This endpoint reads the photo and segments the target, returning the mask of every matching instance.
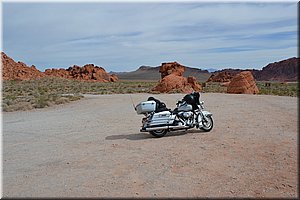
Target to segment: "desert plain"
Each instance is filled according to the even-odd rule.
[[[205,109],[213,113],[214,127],[210,133],[195,129],[168,133],[165,137],[155,138],[149,134],[139,132],[143,115],[137,115],[133,108],[131,97],[135,104],[145,100],[151,95],[165,102],[170,109],[175,108],[176,101],[182,98],[185,94],[153,94],[141,93],[136,94],[86,95],[84,99],[68,104],[26,111],[3,112],[3,197],[162,197],[246,197],[295,198],[299,197],[298,190],[298,106],[298,98],[285,96],[209,93],[201,93],[201,98],[204,102]]]

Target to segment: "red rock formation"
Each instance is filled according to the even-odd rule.
[[[70,78],[70,76],[68,72],[64,69],[60,68],[62,69],[46,69],[44,73],[49,76],[53,76],[63,78]]]
[[[251,71],[253,76],[254,76],[255,80],[260,81],[274,81],[281,82],[298,81],[298,76],[299,70],[298,68],[300,59],[295,57],[287,59],[277,62],[271,63],[266,66],[261,69],[263,70],[251,69],[234,69],[230,68],[228,69],[224,69],[214,72],[208,80],[208,81],[217,82],[222,82],[222,78],[219,79],[218,74],[220,73],[226,72],[235,75],[243,71]]]
[[[219,84],[224,87],[228,87],[230,83],[230,81],[226,82],[223,82]]]
[[[110,82],[117,82],[119,80],[117,76],[118,75],[112,74],[110,76]]]
[[[110,75],[106,73],[105,69],[101,67],[95,66],[92,64],[88,64],[81,67],[75,65],[72,67],[67,68],[69,69],[47,69],[45,72],[46,75],[51,76],[65,78],[70,79],[74,79],[82,81],[103,82],[114,82],[118,81],[118,77],[115,75]]]
[[[219,72],[215,73],[212,74],[207,81],[208,82],[219,82],[224,83],[222,82],[227,82],[231,81],[231,80],[234,76],[236,74],[224,71],[223,72]]]
[[[114,74],[110,75],[106,72],[104,68],[96,66],[92,64],[88,64],[81,67],[75,65],[66,69],[46,69],[44,73],[37,70],[35,66],[28,67],[27,65],[21,62],[16,63],[16,62],[5,54],[6,53],[1,52],[2,66],[2,74],[3,80],[27,80],[39,78],[46,76],[51,76],[63,78],[80,80],[84,81],[105,82],[114,82],[118,81],[118,77]]]
[[[249,71],[244,71],[233,77],[227,88],[227,93],[244,94],[258,94],[259,92],[259,91],[256,85],[255,80],[251,72]]]
[[[161,74],[161,79],[162,79],[166,76],[172,74],[179,76],[183,76],[184,70],[185,72],[185,67],[176,62],[172,62],[168,63],[162,63],[161,67],[160,67],[159,71]]]
[[[36,69],[37,68],[33,65],[30,67],[25,64],[26,63],[20,62],[16,62],[5,54],[4,52],[1,52],[2,68],[2,76],[3,80],[27,80],[40,78],[46,75],[43,74],[43,73]]]
[[[192,76],[189,76],[187,79],[188,84],[192,87],[194,91],[198,91],[198,92],[202,90],[202,89],[201,85],[197,82],[196,78]]]
[[[88,65],[84,65],[81,69],[81,67],[77,66],[70,67],[70,68],[66,70],[69,71],[71,78],[73,78],[79,80],[89,81],[104,82],[110,82],[111,80],[111,75],[107,74],[103,67],[94,66],[93,64],[86,64]]]
[[[298,76],[299,58],[291,58],[277,62],[271,63],[264,67],[256,74],[255,75],[256,80],[263,81],[278,81],[282,82],[287,81],[296,81],[298,80]]]
[[[170,63],[162,63],[162,64],[159,71],[161,74],[162,79],[161,80],[158,84],[158,85],[153,88],[152,91],[158,91],[164,93],[173,91],[180,92],[189,93],[193,91],[201,91],[201,87],[197,82],[196,78],[192,77],[187,77],[189,78],[183,77],[183,72],[184,74],[185,67],[176,62],[172,62]]]
[[[152,89],[154,91],[158,91],[164,93],[173,91],[180,92],[189,93],[193,91],[193,89],[188,83],[186,78],[182,76],[178,76],[174,74],[170,74],[162,79],[159,84]]]

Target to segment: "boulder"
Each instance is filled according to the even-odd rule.
[[[225,71],[221,72],[214,73],[212,74],[207,81],[208,82],[222,82],[220,83],[228,82],[233,78],[235,74]]]
[[[168,63],[162,63],[161,67],[160,67],[159,71],[161,74],[161,79],[165,78],[164,77],[169,75],[172,74],[179,76],[183,76],[184,70],[185,72],[185,67],[176,62],[170,62]]]
[[[182,76],[178,76],[174,74],[169,74],[171,75],[166,76],[161,80],[159,84],[152,89],[154,91],[158,91],[162,93],[173,92],[180,92],[189,93],[193,91],[193,88],[188,83],[186,78]]]
[[[230,82],[227,88],[227,93],[242,94],[258,94],[259,92],[258,88],[257,88],[255,80],[251,72],[249,71],[244,71],[234,76]]]
[[[111,74],[110,78],[110,82],[117,82],[119,80],[116,74]]]
[[[162,64],[159,71],[161,74],[162,79],[160,81],[152,90],[153,91],[157,91],[162,93],[175,92],[179,92],[190,93],[194,91],[198,92],[202,90],[201,86],[198,84],[196,78],[191,76],[187,78],[182,76],[185,70],[185,67],[176,62],[172,62],[170,63],[162,63]]]
[[[197,81],[195,77],[191,76],[190,75],[187,79],[188,84],[192,87],[194,91],[198,91],[196,92],[202,91],[202,87]]]

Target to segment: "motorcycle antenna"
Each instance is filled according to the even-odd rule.
[[[132,98],[131,94],[129,94],[134,108],[135,111],[136,109],[136,107]]]

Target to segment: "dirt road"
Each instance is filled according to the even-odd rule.
[[[195,130],[168,133],[164,138],[153,138],[149,133],[139,133],[142,116],[135,114],[129,95],[114,95],[88,96],[83,100],[65,105],[43,109],[23,112],[3,113],[3,197],[10,197],[294,197],[298,197],[297,142],[298,127],[297,104],[297,98],[293,97],[266,96],[262,95],[240,95],[204,93],[201,99],[205,101],[204,107],[213,113],[215,125],[212,131],[208,133]],[[169,108],[174,108],[176,101],[182,98],[183,94],[164,95],[153,96],[165,102]],[[133,94],[132,98],[137,103],[148,98],[151,94]]]

